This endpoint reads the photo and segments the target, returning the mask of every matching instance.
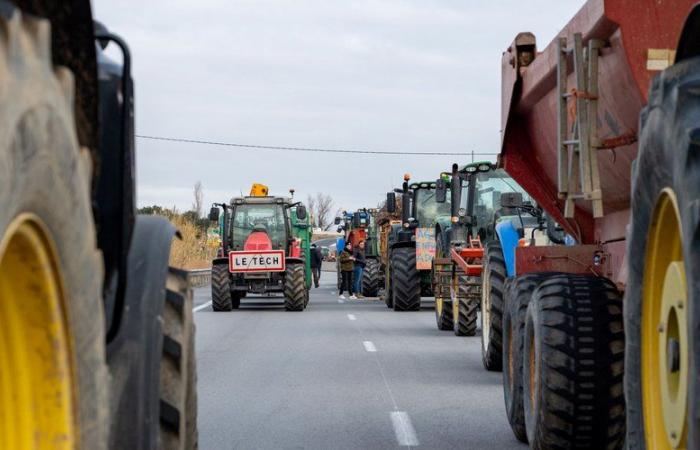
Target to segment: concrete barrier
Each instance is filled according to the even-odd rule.
[[[188,270],[188,279],[190,286],[195,287],[199,287],[207,285],[211,283],[211,269],[200,269],[196,270]]]

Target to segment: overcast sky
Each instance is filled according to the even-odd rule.
[[[500,137],[500,56],[519,31],[533,31],[542,49],[583,4],[584,0],[412,0],[147,0],[93,0],[94,16],[127,40],[132,51],[136,96],[136,134],[263,145],[419,152],[499,152]],[[332,195],[338,208],[376,206],[391,188],[399,186],[406,171],[416,179],[434,179],[454,162],[467,163],[472,157],[383,156],[287,152],[137,140],[138,205],[174,206],[186,211],[193,203],[192,186],[201,179],[207,205],[247,192],[254,181],[269,184],[272,194],[285,194],[292,186],[302,198],[319,191]]]

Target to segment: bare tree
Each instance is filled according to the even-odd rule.
[[[318,192],[316,196],[315,202],[316,210],[317,224],[319,228],[324,229],[332,221],[331,214],[333,209],[334,203],[332,197],[329,195]]]
[[[192,210],[196,213],[198,219],[202,216],[203,198],[203,187],[201,181],[197,181],[194,186],[194,202],[192,206]]]
[[[316,204],[316,200],[315,197],[310,194],[307,196],[306,205],[307,209],[311,214],[312,222],[312,226],[317,226]]]

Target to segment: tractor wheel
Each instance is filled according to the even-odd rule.
[[[511,281],[505,293],[505,302],[503,318],[503,352],[502,359],[504,396],[508,420],[512,430],[517,439],[523,442],[527,442],[523,404],[523,389],[522,370],[523,340],[526,312],[533,292],[540,282],[554,274],[538,273],[529,273],[516,278]]]
[[[452,300],[444,299],[438,296],[435,300],[435,312],[437,328],[440,330],[453,330],[453,315]]]
[[[287,264],[285,275],[284,288],[285,306],[285,310],[290,311],[303,311],[308,293],[305,283],[305,278],[304,265],[296,263]]]
[[[194,326],[192,314],[192,299],[188,284],[186,272],[176,269],[170,268],[166,282],[166,297],[163,308],[162,318],[163,348],[160,367],[160,430],[159,449],[197,449],[196,370],[194,340]]]
[[[392,273],[393,307],[395,311],[416,311],[420,310],[420,303],[421,299],[420,294],[420,275],[416,267],[416,257],[415,248],[411,247],[401,247],[392,251]]]
[[[661,73],[653,82],[647,107],[642,111],[638,155],[633,169],[631,222],[627,242],[628,277],[625,295],[624,325],[626,334],[625,391],[627,406],[627,432],[626,445],[631,449],[700,448],[700,282],[700,121],[700,58],[695,57],[680,62]]]
[[[499,242],[494,241],[487,244],[484,254],[481,295],[481,323],[482,361],[485,368],[490,371],[500,371],[502,367],[502,325],[503,303],[503,291],[506,278],[506,268],[501,246]]]
[[[393,308],[393,287],[391,281],[391,265],[389,261],[386,266],[385,277],[385,285],[383,293],[383,299],[387,307],[391,309]]]
[[[246,292],[242,291],[233,291],[232,289],[231,294],[231,303],[232,309],[239,309],[241,300],[245,296]]]
[[[618,449],[622,447],[625,436],[625,405],[622,389],[624,366],[624,340],[621,297],[614,284],[605,278],[583,275],[561,275],[550,277],[535,289],[526,313],[523,354],[523,390],[526,431],[531,448],[577,448]]]
[[[454,320],[453,329],[455,335],[460,336],[473,336],[476,334],[477,322],[478,297],[475,295],[475,291],[478,291],[478,286],[471,277],[461,274],[458,278],[458,295],[453,301],[454,315],[458,320]]]
[[[362,294],[367,297],[376,297],[379,290],[379,262],[375,259],[367,259],[365,267],[363,271],[362,284]]]
[[[212,307],[213,311],[231,311],[233,308],[233,304],[232,293],[230,289],[230,275],[227,264],[213,264],[211,271],[211,281]],[[240,298],[238,298],[238,303],[240,303]]]
[[[0,379],[0,405],[3,427],[0,437],[0,448],[105,448],[109,429],[108,375],[105,356],[105,320],[102,300],[103,262],[96,244],[96,232],[91,206],[92,161],[88,149],[79,146],[74,115],[73,76],[66,68],[52,66],[49,22],[22,13],[5,2],[0,15],[0,122],[0,315]]]

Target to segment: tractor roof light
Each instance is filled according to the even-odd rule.
[[[475,166],[468,166],[465,168],[465,172],[469,173],[473,173],[477,172],[478,168]]]
[[[478,170],[482,172],[487,172],[491,170],[492,168],[491,164],[479,164],[478,166]]]
[[[404,176],[404,181],[409,181],[411,177],[410,173],[405,173]]]

